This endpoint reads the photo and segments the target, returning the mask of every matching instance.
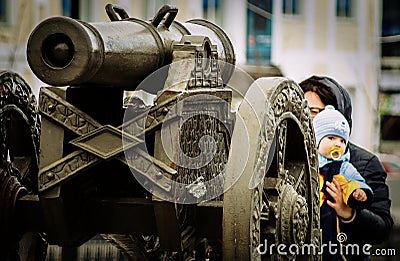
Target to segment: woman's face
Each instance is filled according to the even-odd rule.
[[[308,102],[308,105],[310,109],[311,118],[314,119],[315,116],[325,108],[325,104],[321,101],[320,97],[314,92],[310,91],[308,91],[305,93],[305,97]]]

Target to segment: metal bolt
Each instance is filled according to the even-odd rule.
[[[48,174],[46,175],[48,180],[52,180],[56,177],[55,176],[53,172],[48,172],[50,173],[46,173]]]
[[[49,112],[54,112],[56,108],[57,107],[53,104],[50,104],[48,107]]]
[[[157,179],[161,179],[163,176],[164,175],[160,172],[158,172],[157,171],[156,176]]]

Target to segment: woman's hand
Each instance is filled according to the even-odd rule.
[[[334,209],[337,215],[343,219],[351,219],[353,212],[352,208],[349,207],[343,200],[343,194],[338,181],[333,178],[332,183],[330,182],[326,182],[327,187],[327,191],[331,196],[333,198],[334,202],[327,200],[327,204]]]

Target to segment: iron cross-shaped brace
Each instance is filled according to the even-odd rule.
[[[171,180],[164,177],[169,177],[176,174],[176,171],[137,147],[137,145],[145,141],[131,135],[124,133],[124,139],[128,138],[131,144],[126,148],[134,151],[128,154],[133,156],[128,161],[123,154],[122,126],[116,127],[109,125],[103,126],[88,115],[63,99],[59,96],[46,88],[41,88],[39,108],[40,113],[65,128],[80,136],[74,140],[70,142],[79,148],[79,149],[39,170],[39,191],[42,192],[56,186],[89,168],[105,160],[116,158],[150,180],[155,184],[167,192],[171,190]],[[176,97],[152,108],[149,113],[140,116],[124,124],[124,128],[134,128],[138,121],[146,120],[146,127],[145,131],[149,131],[159,125],[162,121],[170,104],[176,104]],[[107,144],[104,146],[99,146],[100,140]]]

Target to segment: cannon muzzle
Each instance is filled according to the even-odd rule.
[[[151,21],[145,21],[129,17],[119,9],[109,8],[107,11],[112,22],[105,22],[87,23],[66,17],[55,17],[47,19],[38,25],[31,34],[28,41],[27,52],[28,64],[39,79],[48,84],[56,86],[77,85],[107,85],[128,90],[133,90],[145,78],[150,74],[165,65],[171,63],[174,43],[179,43],[184,35],[198,35],[207,36],[213,45],[217,45],[218,59],[231,64],[235,64],[235,57],[232,44],[222,29],[210,22],[198,19],[189,21],[185,23],[180,23],[173,21],[178,9],[172,6],[163,6]],[[221,67],[224,83],[228,80],[232,73],[227,65],[225,69]],[[119,19],[114,10],[118,10],[123,19]]]

